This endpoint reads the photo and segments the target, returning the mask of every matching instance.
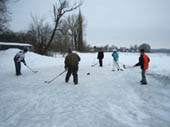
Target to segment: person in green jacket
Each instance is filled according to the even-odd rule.
[[[80,58],[76,53],[72,53],[72,51],[70,48],[68,51],[68,54],[65,59],[65,68],[67,71],[67,73],[65,79],[66,84],[68,82],[71,75],[72,73],[73,77],[73,80],[75,85],[79,84],[78,83],[78,73],[77,75],[78,70],[78,66],[80,59]]]

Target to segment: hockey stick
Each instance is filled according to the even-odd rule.
[[[92,67],[96,66],[98,63],[98,62],[92,65],[90,66]]]
[[[25,65],[28,69],[34,73],[37,73],[38,71],[33,70],[27,65]]]
[[[126,66],[124,63],[123,68],[126,69],[133,68],[135,66]]]
[[[116,63],[120,71],[124,71],[122,68],[121,69],[117,61]]]
[[[57,78],[66,72],[68,70],[65,70],[52,79],[48,81],[43,81],[46,83],[51,83],[52,82]]]
[[[125,71],[121,68],[120,67],[117,61],[114,61],[115,65],[116,64],[118,72],[120,70],[121,71]],[[112,71],[115,71],[114,67]]]

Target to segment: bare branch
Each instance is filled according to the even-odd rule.
[[[54,4],[53,7],[54,20],[56,20],[56,14],[57,16],[56,12],[56,8]]]
[[[47,50],[51,44],[55,35],[55,33],[59,26],[61,19],[64,15],[64,14],[72,11],[76,9],[82,5],[82,1],[80,4],[76,4],[76,2],[70,9],[68,5],[68,0],[58,0],[58,8],[57,5],[54,5],[53,8],[54,13],[53,11],[55,22],[55,24],[51,35],[50,40],[49,40],[47,45],[45,49],[45,52],[47,52]]]
[[[68,13],[66,12],[70,12],[80,7],[82,4],[81,3],[77,5],[76,6],[71,8],[64,11],[63,10],[63,14]]]

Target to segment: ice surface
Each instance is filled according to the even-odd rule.
[[[102,68],[97,65],[94,67],[90,67],[97,62],[97,53],[79,53],[81,60],[79,67],[79,84],[76,86],[74,85],[71,76],[69,83],[64,83],[65,74],[62,75],[50,84],[44,83],[44,81],[51,79],[64,70],[64,57],[57,54],[55,58],[38,55],[31,52],[28,52],[25,56],[27,64],[34,70],[40,71],[35,75],[22,64],[22,76],[15,76],[15,71],[13,59],[14,55],[20,50],[16,49],[11,49],[13,50],[0,51],[0,127],[170,127],[170,82],[169,78],[170,74],[170,67],[169,69],[170,57],[166,54],[148,54],[151,60],[149,69],[147,75],[148,85],[140,85],[141,71],[139,67],[127,69],[123,71],[112,71],[112,60],[111,53],[105,53],[104,64]],[[119,63],[122,68],[123,63],[128,66],[134,65],[138,61],[139,53],[120,53],[120,58]],[[88,76],[87,73],[91,73]]]

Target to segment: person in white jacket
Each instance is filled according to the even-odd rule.
[[[25,53],[27,53],[27,49],[25,49],[20,51],[14,56],[14,61],[15,65],[16,73],[17,76],[21,75],[21,62],[25,63],[23,64],[26,65],[25,58]]]

